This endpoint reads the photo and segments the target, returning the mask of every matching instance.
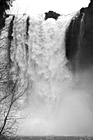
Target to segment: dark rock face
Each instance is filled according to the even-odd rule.
[[[0,34],[1,36],[1,32],[3,28],[5,25],[5,18],[4,18],[0,16]]]
[[[93,66],[93,0],[89,5],[87,9],[86,7],[86,10],[83,21],[83,22],[82,37],[80,47],[79,60],[80,58],[79,63],[80,67],[84,68]]]
[[[66,44],[65,42],[66,48],[66,56],[72,68],[72,70],[81,70],[88,69],[88,68],[93,66],[93,2],[92,0],[87,8],[83,8],[79,11],[81,12],[73,18],[66,32],[66,39],[65,37]]]
[[[77,17],[73,18],[66,32],[65,44],[66,48],[66,56],[67,58],[71,63],[74,69],[75,69],[76,59],[77,53],[79,49],[79,46],[78,43],[79,45],[78,41],[80,30],[80,24],[81,26],[80,22],[81,24],[82,14],[78,14],[80,15],[77,15]]]
[[[52,11],[48,11],[50,12],[46,12],[45,15],[45,20],[47,20],[49,18],[54,18],[56,21],[60,15],[60,14],[57,13]]]

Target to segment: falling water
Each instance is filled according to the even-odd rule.
[[[18,64],[20,70],[19,75],[20,86],[18,90],[25,90],[25,89],[27,85],[27,89],[24,95],[18,103],[22,103],[23,112],[26,112],[28,117],[27,118],[27,122],[29,121],[34,123],[33,121],[37,121],[35,123],[41,121],[41,125],[44,125],[43,122],[44,120],[45,125],[51,120],[51,116],[54,111],[55,113],[55,109],[58,103],[57,103],[61,95],[62,96],[63,96],[66,89],[70,83],[72,78],[71,73],[68,69],[66,65],[67,64],[67,60],[65,56],[65,46],[64,41],[65,35],[65,31],[72,17],[72,15],[65,16],[61,17],[56,21],[53,19],[49,19],[45,22],[43,15],[39,15],[39,17],[30,17],[24,16],[21,21],[20,18],[22,17],[15,17],[14,21],[13,32],[13,38],[11,47],[11,58],[16,68]],[[27,24],[27,17],[28,19],[28,26]],[[27,30],[26,32],[27,28],[28,27],[28,32]]]
[[[23,96],[17,101],[20,107],[17,116],[24,118],[20,121],[18,130],[17,134],[20,135],[30,135],[28,136],[35,135],[83,135],[87,134],[91,135],[93,131],[93,128],[91,128],[93,121],[92,120],[93,114],[87,103],[91,102],[90,96],[87,94],[86,90],[83,90],[78,82],[82,83],[78,77],[82,76],[78,74],[74,75],[69,69],[67,65],[68,61],[65,55],[65,32],[72,18],[77,13],[72,13],[74,14],[60,16],[57,21],[50,18],[45,21],[43,14],[36,17],[28,17],[27,15],[14,17],[13,21],[12,30],[12,35],[13,39],[11,40],[10,49],[10,58],[12,63],[11,68],[11,76],[14,82],[18,78],[18,92],[24,92]],[[84,88],[87,85],[83,85]]]
[[[31,99],[32,101],[34,97],[31,96],[37,96],[35,97],[39,98],[44,101],[47,106],[47,107],[51,108],[55,103],[58,95],[58,89],[60,89],[64,83],[69,81],[71,78],[71,74],[68,70],[66,66],[67,60],[65,56],[65,46],[64,42],[65,32],[66,28],[70,21],[71,17],[71,15],[70,15],[66,17],[65,16],[56,21],[52,19],[48,19],[47,21],[44,21],[43,16],[36,18],[29,18],[28,33],[27,35],[26,29],[27,25],[26,21],[27,17],[26,16],[21,19],[20,21],[20,17],[16,17],[14,21],[13,32],[13,38],[11,50],[11,58],[15,65],[18,64],[20,71],[19,78],[20,76],[20,81],[22,84],[25,83],[23,86],[25,90],[25,87],[27,84],[28,88],[25,95],[26,97],[27,103],[32,104]]]

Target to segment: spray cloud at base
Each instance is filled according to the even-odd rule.
[[[38,102],[36,106],[36,104],[33,105],[35,107],[29,106],[27,110],[29,113],[27,114],[29,114],[23,126],[22,133],[24,135],[66,135],[66,136],[73,135],[77,135],[82,136],[87,135],[91,136],[93,132],[93,118],[93,106],[92,101],[93,103],[92,85],[91,86],[92,81],[87,72],[87,75],[89,79],[87,81],[86,72],[85,73],[83,76],[83,78],[81,78],[82,76],[80,74],[80,80],[78,83],[76,78],[75,81],[78,85],[74,84],[69,87],[68,87],[65,89],[63,94],[59,94],[58,96],[59,96],[54,107],[50,113],[46,106],[45,107],[43,102],[42,104],[41,101],[36,99],[37,97],[35,99],[36,102]],[[79,85],[79,89],[78,87]]]

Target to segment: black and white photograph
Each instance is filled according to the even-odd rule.
[[[93,140],[93,0],[0,0],[0,140]]]

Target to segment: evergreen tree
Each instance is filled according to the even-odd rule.
[[[6,10],[9,10],[12,5],[12,4],[14,0],[0,0],[0,15],[1,17],[5,15],[6,14]]]
[[[0,33],[1,35],[1,31],[5,25],[5,18],[9,15],[6,14],[6,10],[9,10],[12,5],[12,4],[14,0],[0,0]]]

